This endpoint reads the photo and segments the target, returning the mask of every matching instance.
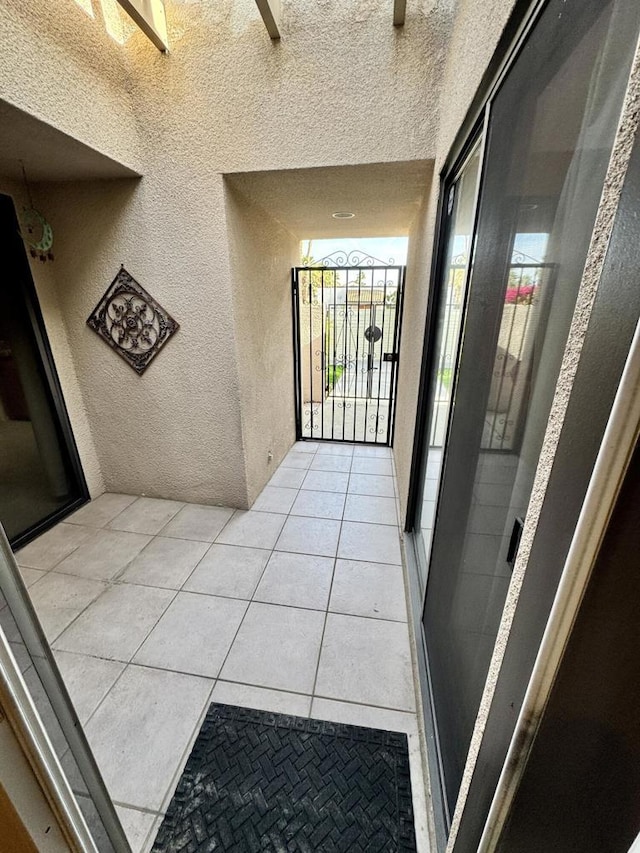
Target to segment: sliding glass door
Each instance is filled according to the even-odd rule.
[[[573,314],[640,25],[640,6],[633,0],[549,0],[489,105],[482,165],[474,148],[444,203],[445,250],[440,269],[438,311],[431,346],[427,425],[424,433],[416,544],[426,589],[423,622],[441,770],[447,810],[453,812],[512,573]],[[481,188],[475,225],[473,199],[481,170]]]
[[[13,543],[18,543],[49,519],[86,499],[86,492],[48,348],[43,325],[40,317],[24,245],[19,234],[19,227],[11,198],[0,195],[0,226],[3,272],[0,294],[0,521]]]
[[[431,377],[429,397],[432,402],[430,418],[427,425],[416,529],[416,543],[419,553],[420,587],[423,592],[426,585],[426,570],[430,556],[437,498],[443,465],[443,453],[452,398],[453,386],[473,248],[474,224],[481,159],[481,140],[476,140],[446,193],[445,236],[442,283],[435,308],[435,321]]]

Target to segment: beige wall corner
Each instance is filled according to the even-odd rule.
[[[447,156],[490,62],[517,0],[458,0],[448,49],[440,95],[440,122],[438,130],[437,157],[440,167]]]
[[[164,56],[138,31],[121,45],[108,35],[98,1],[92,19],[72,0],[35,0],[27,5],[0,0],[0,36],[7,47],[0,59],[0,98],[114,162],[144,175],[144,179],[95,180],[111,167],[88,156],[85,182],[65,172],[65,184],[42,175],[33,196],[55,229],[55,264],[38,274],[38,287],[91,493],[103,489],[243,507],[251,502],[268,476],[267,451],[272,448],[275,464],[292,436],[293,419],[288,275],[294,259],[294,239],[275,223],[232,198],[225,207],[222,173],[432,160],[436,150],[440,90],[453,14],[452,0],[429,0],[410,12],[403,30],[393,29],[388,8],[368,3],[355,8],[338,0],[303,0],[284,9],[281,43],[268,40],[255,3],[167,3],[170,53]],[[182,326],[141,378],[85,326],[87,317],[122,263]],[[265,293],[271,312],[273,341],[260,337],[248,270],[256,269],[250,256],[268,258],[269,280]]]
[[[36,262],[30,262],[37,294],[62,391],[87,486],[91,497],[95,498],[105,491],[105,485],[94,441],[83,392],[75,367],[66,324],[61,309],[56,287],[55,272],[52,265],[40,265],[36,266]]]
[[[434,178],[425,193],[423,203],[410,231],[403,313],[402,337],[399,364],[395,434],[393,447],[400,501],[401,525],[404,526],[412,458],[423,344],[424,331],[431,267],[431,257],[436,218],[436,213],[439,182]]]
[[[232,282],[235,328],[235,345],[238,362],[243,440],[245,457],[248,501],[250,506],[295,440],[295,421],[293,387],[292,316],[291,297],[291,269],[299,260],[299,241],[263,209],[243,196],[234,186],[233,177],[228,177],[225,182],[226,215]]]
[[[67,0],[37,0],[27,3],[16,3],[11,0],[0,0],[0,41],[4,47],[0,55],[0,98],[136,171],[139,166],[139,146],[138,127],[132,107],[130,75],[126,67],[126,56],[121,48],[107,33],[101,19],[89,17],[78,4]],[[93,3],[98,17],[99,3]]]
[[[72,346],[73,361],[86,406],[106,490],[204,503],[242,507],[247,505],[228,258],[221,177],[201,175],[197,200],[185,188],[188,179],[176,169],[172,174],[161,173],[146,179],[39,185],[36,200],[54,228],[56,259],[52,266],[60,307]],[[122,264],[182,326],[141,377],[86,325],[86,320]]]

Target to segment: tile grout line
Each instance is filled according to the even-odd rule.
[[[208,543],[208,546],[203,555],[196,563],[192,570],[185,579],[178,591],[187,591],[183,588],[189,581],[200,565],[204,559],[205,559],[216,543],[215,542]],[[197,540],[178,540],[181,541],[199,541]]]
[[[326,622],[326,611],[323,623],[323,629],[319,646],[318,657],[316,664],[316,669],[309,704],[309,710],[306,718],[310,718],[313,705],[313,690],[315,686],[315,681],[317,677],[317,670],[319,666],[320,655],[322,648],[322,642],[324,635],[324,629]],[[313,454],[308,454],[312,457],[307,471],[311,471],[311,466],[318,454],[319,447],[316,448]],[[333,560],[332,577],[329,593],[329,597],[327,600],[327,606],[328,608],[331,592],[331,588],[333,581],[333,577],[335,570],[335,566],[336,556]],[[294,501],[292,507],[296,502],[304,484],[307,478],[307,474],[306,473],[298,490],[298,495]],[[290,510],[287,516],[287,521],[291,516],[291,512]],[[310,694],[301,694],[305,696]],[[256,585],[256,592],[258,587]]]
[[[156,833],[152,836],[154,829],[159,828],[159,819],[164,819],[164,813],[144,809],[128,804],[124,804],[120,802],[113,801],[114,806],[135,811],[143,814],[150,815],[153,819],[149,828],[143,839],[138,851],[132,849],[134,853],[150,853],[154,842]]]
[[[107,697],[115,687],[116,685],[124,675],[128,668],[132,665],[139,665],[133,663],[133,659],[150,635],[173,602],[177,596],[178,591],[175,591],[175,593],[149,631],[148,631],[143,640],[136,649],[128,661],[124,661],[108,658],[98,658],[105,660],[111,660],[118,663],[123,663],[124,667],[122,671],[111,686],[107,692],[89,716],[85,724],[83,724],[83,730],[84,730],[101,705],[103,704]],[[64,649],[59,649],[56,651],[68,651]],[[198,678],[203,676],[194,676]],[[98,656],[90,656],[94,658]]]
[[[114,805],[123,808],[139,812],[143,814],[151,815],[157,817],[161,815],[161,812],[148,808],[143,807],[130,803],[126,803],[122,801],[113,799],[112,801]]]
[[[138,496],[133,502],[126,507],[112,519],[104,525],[103,529],[108,530],[114,530],[120,532],[131,532],[138,533],[141,531],[131,531],[124,529],[114,528],[110,526],[120,518],[120,516],[127,512],[137,503],[143,499],[146,499],[165,502],[179,503],[179,507],[174,511],[169,519],[161,525],[160,530],[155,533],[146,533],[146,535],[150,535],[155,538],[175,517],[186,505],[186,502],[172,501],[168,501],[168,499],[158,498],[149,498],[146,496]]]
[[[94,577],[89,577],[82,575],[75,575],[71,573],[57,572],[53,569],[48,572],[60,575],[78,578],[104,584],[105,588],[73,617],[69,624],[53,638],[45,637],[50,648],[53,654],[53,644],[58,641],[65,632],[94,604],[111,589],[118,584],[118,580],[137,556],[152,542],[155,537],[152,536],[149,542],[134,556],[126,563],[124,567],[111,578],[107,579]]]
[[[346,497],[345,499],[336,546],[336,552],[334,560],[330,586],[324,618],[315,671],[311,694],[311,700],[309,714],[310,719],[313,709],[321,660],[331,599],[340,544],[344,520],[344,513],[346,505]],[[352,453],[350,467],[347,480],[347,494],[351,476],[351,468],[353,464],[353,455]]]
[[[211,704],[212,696],[214,690],[217,683],[217,678],[213,679],[206,679],[212,681],[211,687],[204,702],[196,724],[191,734],[187,740],[186,746],[182,752],[173,775],[164,795],[160,801],[160,813],[164,816],[174,794],[186,764],[202,727],[205,718]]]
[[[209,697],[209,702],[210,704],[213,692],[222,672],[235,643],[252,603],[253,603],[255,594],[263,578],[270,561],[275,551],[275,544],[277,544],[278,539],[286,521],[285,521],[274,544],[274,548],[270,549],[270,554],[264,566],[251,595],[251,597],[248,601],[242,618],[239,623],[236,631],[220,666]],[[282,464],[281,462],[276,471],[280,469]],[[315,452],[314,454],[309,454],[315,457]],[[300,489],[295,490],[299,493]],[[241,684],[245,682],[237,682]]]
[[[215,687],[221,684],[231,684],[279,694],[286,694],[303,698],[319,699],[345,705],[393,712],[409,716],[416,716],[416,711],[409,708],[402,708],[368,702],[362,702],[357,700],[340,698],[335,696],[317,693],[313,694],[295,690],[273,687],[246,681],[240,681],[229,678],[224,678],[199,675],[181,670],[169,669],[155,665],[120,661],[93,656],[75,652],[70,652],[79,657],[90,657],[94,659],[123,665],[123,671],[116,679],[104,698],[108,695],[127,669],[131,667],[163,673],[169,673],[212,682],[212,686],[208,701]],[[83,725],[83,729],[97,711],[98,705]],[[145,808],[131,804],[131,806],[142,810]],[[105,700],[101,699],[99,705]]]
[[[202,726],[212,700],[212,695],[218,681],[218,677],[224,665],[246,616],[251,602],[247,601],[242,618],[235,633],[224,658],[218,670],[218,674],[214,677],[151,666],[139,663],[134,663],[133,659],[149,637],[178,595],[182,592],[188,593],[183,588],[216,542],[217,537],[220,536],[239,510],[234,510],[217,534],[213,542],[209,543],[209,547],[201,559],[197,562],[192,571],[172,598],[158,619],[123,670],[121,677],[129,666],[137,666],[149,669],[180,674],[190,677],[198,677],[212,682],[197,723],[180,758],[179,762],[165,793],[162,798],[159,815],[163,816],[169,804],[189,756]],[[166,524],[156,536],[159,536],[170,522]],[[185,541],[201,541],[199,540],[181,540]],[[165,537],[178,539],[180,537]],[[149,840],[148,835],[145,844]],[[268,563],[268,559],[265,568]]]
[[[74,577],[93,581],[105,584],[105,588],[74,617],[71,621],[55,638],[50,640],[47,636],[47,642],[53,652],[53,644],[58,641],[67,630],[95,603],[112,589],[123,584],[120,579],[131,564],[144,549],[153,542],[156,537],[152,536],[149,542],[135,555],[111,578],[107,579],[90,577],[61,572],[55,572],[68,577]],[[159,587],[150,587],[139,584],[145,588],[164,589]],[[175,597],[175,594],[167,606],[171,604]],[[66,651],[63,648],[58,651]],[[166,609],[162,611],[163,616]],[[131,587],[135,584],[129,584]],[[157,621],[153,627],[155,628]]]
[[[249,599],[245,611],[218,671],[217,680],[221,674],[242,626],[252,603],[253,603],[255,594],[263,578],[270,561],[273,556],[277,542],[286,522],[286,520],[280,529],[273,548],[263,550],[270,550],[269,556],[266,561]],[[277,470],[280,470],[281,462]],[[295,491],[299,492],[300,488]],[[290,516],[287,514],[286,519]],[[314,456],[316,454],[309,454]]]
[[[85,544],[86,540],[80,543],[69,552],[59,559],[53,566],[48,569],[38,569],[38,570],[47,572],[52,571],[64,561],[78,550],[81,546]],[[106,529],[103,527],[97,528],[89,527],[86,525],[75,524],[76,527],[82,527],[90,530],[93,535],[102,530]],[[21,567],[19,561],[19,553],[14,555],[19,568]],[[22,566],[22,568],[36,568],[31,566]],[[58,524],[69,523],[64,520]],[[93,538],[90,535],[88,539]],[[56,529],[58,525],[56,527],[50,529]]]
[[[125,664],[122,671],[111,686],[105,695],[99,702],[89,716],[84,724],[83,728],[87,725],[98,709],[103,703],[108,695],[125,673],[128,667],[132,665],[139,666],[145,666],[134,662],[135,656],[149,637],[171,605],[175,600],[180,592],[190,592],[183,590],[184,585],[190,578],[211,548],[215,544],[214,540],[210,545],[205,554],[198,562],[190,574],[181,587],[177,590],[168,589],[167,592],[175,592],[156,621],[147,633],[142,641],[135,650],[133,654],[128,661],[123,661],[110,658],[102,658],[90,655],[90,657],[95,657],[99,659]],[[53,643],[57,641],[79,618],[94,603],[114,586],[123,584],[127,585],[126,583],[119,580],[131,563],[139,555],[135,555],[113,578],[106,581],[102,579],[92,579],[106,584],[106,588],[101,592],[78,613],[66,627],[52,640],[48,641],[53,653]],[[247,600],[243,599],[233,599],[238,600],[247,601],[247,605],[241,621],[240,622],[228,650],[218,671],[218,676],[224,665],[246,616],[250,605],[268,564],[276,548],[270,549],[270,554],[261,573],[260,577],[253,591],[251,599]],[[149,542],[145,546],[146,549],[158,536],[161,536],[162,532],[172,519],[170,519],[161,529],[157,534],[153,535]],[[180,671],[167,669],[160,667],[146,667],[152,669],[158,669],[163,671],[180,673]],[[234,512],[225,523],[217,535],[220,535],[226,526],[236,513]],[[182,673],[182,674],[196,677],[207,678],[207,676],[202,676],[195,673]],[[217,675],[213,680],[213,685],[209,695],[209,699],[214,688],[217,679]],[[165,588],[140,585],[146,588],[152,588],[163,589]],[[129,506],[133,505],[137,501],[133,500]],[[83,652],[74,652],[82,656]],[[68,575],[74,577],[82,577],[84,576]],[[67,651],[63,649],[58,649],[58,651]],[[232,597],[221,596],[219,597],[232,598]],[[61,559],[64,560],[70,554]],[[136,584],[128,584],[130,587]],[[194,540],[183,540],[186,541],[196,541]],[[97,529],[107,529],[103,527]]]
[[[229,507],[223,507],[216,505],[211,505],[193,504],[185,503],[179,512],[188,506],[204,506],[210,509],[220,509],[231,510],[231,513],[222,526],[217,532],[210,544],[214,544],[216,539],[223,531],[238,511],[242,511],[237,508]],[[155,536],[164,536],[164,538],[180,539],[184,539],[184,537],[178,537],[163,533],[166,529],[176,517],[178,513],[176,513],[161,529]],[[187,540],[188,541],[204,541],[202,540]]]
[[[225,544],[217,541],[232,520],[241,511],[233,510],[212,542],[203,542],[207,547],[202,557],[198,560],[180,586],[176,589],[155,586],[138,582],[130,583],[122,578],[134,560],[159,537],[191,542],[203,540],[184,539],[179,537],[166,536],[164,530],[174,519],[177,514],[189,504],[184,502],[156,534],[148,534],[151,538],[140,551],[133,557],[110,579],[106,581],[100,578],[85,578],[99,581],[105,584],[105,588],[97,597],[87,604],[79,614],[57,635],[56,640],[90,607],[108,590],[117,586],[136,586],[159,589],[173,594],[160,615],[149,630],[128,661],[120,661],[110,658],[101,658],[97,655],[85,655],[80,651],[72,651],[68,653],[82,657],[91,657],[121,664],[122,670],[102,699],[98,703],[82,726],[86,728],[106,699],[130,667],[135,666],[146,669],[179,674],[203,679],[212,682],[204,709],[185,749],[171,783],[162,801],[161,810],[148,809],[130,804],[119,804],[124,808],[130,808],[140,812],[162,817],[164,809],[170,800],[175,785],[179,779],[185,758],[190,753],[212,699],[213,692],[219,683],[236,684],[277,693],[308,697],[310,700],[308,717],[312,714],[313,704],[316,698],[348,706],[378,709],[404,715],[409,719],[416,717],[416,710],[394,708],[369,704],[361,702],[317,694],[317,684],[329,613],[337,612],[331,610],[331,600],[335,579],[336,567],[345,518],[346,508],[352,480],[355,458],[355,450],[350,453],[349,471],[328,471],[324,469],[312,469],[313,462],[318,456],[321,445],[306,455],[312,460],[306,469],[291,468],[287,470],[301,470],[305,472],[301,485],[295,488],[281,487],[296,493],[292,505],[286,513],[276,512],[272,510],[255,510],[255,512],[268,512],[286,517],[272,548],[256,549],[268,551],[268,557],[249,599],[199,592],[195,590],[185,590],[184,587],[215,544]],[[326,519],[340,522],[337,540],[336,551],[333,556],[327,554],[333,561],[330,586],[325,608],[321,611],[316,608],[262,601],[256,598],[257,592],[272,558],[276,553],[291,553],[300,556],[325,556],[323,555],[308,555],[293,551],[287,552],[276,547],[280,536],[289,518],[325,519],[321,516],[300,516],[293,512],[294,505],[301,493],[308,491],[318,491],[324,494],[342,494],[333,490],[327,491],[320,489],[311,490],[303,488],[307,475],[313,470],[320,473],[335,474],[347,473],[347,483],[340,519]],[[323,625],[311,694],[299,693],[297,691],[250,684],[243,682],[219,678],[247,616],[252,603],[256,603],[324,613]],[[247,605],[215,678],[195,673],[183,673],[179,670],[168,669],[134,662],[135,657],[181,592],[242,601]],[[138,499],[134,499],[128,506],[100,528],[92,528],[93,533],[103,530],[133,533],[138,531],[118,531],[107,526],[134,505]],[[37,580],[33,587],[48,574],[53,571],[66,559],[86,543],[82,542],[52,567],[48,569],[34,569],[43,572],[43,576]],[[377,622],[388,622],[396,624],[406,624],[399,620],[383,619],[373,616],[346,613],[341,615],[361,619],[368,619]],[[394,525],[399,532],[399,524],[389,525],[373,521],[353,521],[357,524],[373,524],[387,527]],[[389,565],[370,560],[358,560],[373,565]],[[397,500],[397,491],[395,485],[395,478],[392,472],[391,477],[394,484],[394,496]],[[281,462],[272,476],[279,470],[288,467]],[[62,575],[84,578],[70,573],[56,572]],[[230,547],[253,547],[233,543]],[[390,476],[385,474],[378,474],[369,476],[384,477]],[[385,497],[378,495],[372,495],[369,497]],[[326,457],[332,454],[320,454]],[[397,568],[399,564],[390,564]],[[23,566],[27,569],[35,567]],[[148,836],[145,843],[149,841]]]

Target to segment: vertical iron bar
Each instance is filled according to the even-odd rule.
[[[302,439],[302,412],[300,378],[300,346],[299,323],[298,274],[298,268],[292,268],[292,325],[294,368],[293,375],[294,385],[295,423],[296,433],[296,440]]]
[[[368,340],[367,363],[367,381],[366,388],[365,411],[363,434],[363,440],[365,443],[367,439],[366,434],[368,415],[368,410],[370,390],[370,367],[372,362],[371,351],[371,342]],[[369,310],[369,324],[368,328],[371,328],[373,311],[372,310],[373,288],[373,271],[371,271],[371,284]]]
[[[394,320],[394,327],[393,346],[394,360],[392,364],[390,377],[389,412],[390,410],[387,437],[387,445],[392,447],[395,428],[395,421],[397,398],[397,371],[399,364],[399,357],[402,313],[404,289],[405,267],[398,268],[398,289],[396,297],[396,312]]]
[[[310,420],[310,437],[314,438],[313,405],[313,329],[312,306],[312,294],[311,271],[307,272],[308,277],[309,319],[309,364],[310,386],[309,392]]]
[[[320,415],[321,419],[321,437],[324,437],[324,406],[328,375],[327,366],[327,348],[324,309],[324,268],[321,273],[321,306],[320,310],[321,326],[321,382],[322,386],[321,391],[322,394],[321,399]]]
[[[336,441],[361,441],[365,443],[385,443],[391,447],[396,409],[397,364],[402,314],[404,267],[383,268],[379,267],[324,268],[294,267],[292,271],[292,334],[294,350],[294,395],[297,439],[317,438]],[[382,335],[379,342],[362,340],[364,350],[360,347],[362,292],[369,289],[369,303],[363,307],[368,313],[368,322],[373,330],[377,325],[379,303],[375,291],[375,271],[382,271],[386,279],[382,282]],[[309,430],[304,423],[302,339],[303,302],[300,295],[306,290],[309,301]],[[331,435],[325,427],[325,391],[329,385],[329,368],[333,370],[331,393]],[[381,415],[380,406],[383,401],[388,404],[388,418],[385,441],[378,442]],[[389,287],[394,282],[397,289],[393,316],[386,310]],[[319,366],[314,370],[314,343],[316,330],[320,332]],[[342,402],[343,424],[336,429],[335,417],[336,399]],[[393,356],[386,374],[385,347],[393,336]],[[320,272],[320,299],[314,304],[314,272]],[[375,436],[371,442],[367,438],[368,417],[375,418]],[[350,430],[346,425],[347,406],[350,398],[353,409],[353,423]],[[338,358],[340,358],[342,389],[338,394],[335,387]],[[353,325],[349,286],[354,285],[354,305],[357,312]],[[338,339],[338,312],[343,308],[341,333],[345,336],[342,345]],[[314,412],[314,395],[318,390],[318,381],[321,385],[318,412]],[[328,276],[334,302],[324,299]],[[314,307],[320,309],[320,329],[315,328]],[[344,286],[345,291],[344,307],[338,300],[338,288]],[[353,270],[357,273],[357,298],[355,284],[348,274]],[[364,415],[360,439],[357,421],[360,414]],[[392,281],[385,276],[390,272],[398,276]],[[341,272],[347,277],[343,283],[338,279]],[[393,327],[385,332],[385,324],[390,322]],[[376,358],[375,348],[378,344],[381,348]],[[376,368],[379,372],[377,384],[374,375]],[[353,382],[346,380],[351,380],[351,368],[354,372]],[[317,371],[322,375],[314,379]]]
[[[378,432],[380,413],[380,408],[381,390],[383,367],[383,355],[385,339],[385,323],[386,301],[387,276],[388,272],[385,268],[383,271],[384,278],[381,328],[382,336],[379,342],[380,346],[379,365],[378,391],[375,440],[378,444]]]
[[[346,277],[345,300],[343,323],[344,350],[343,365],[343,370],[341,375],[343,392],[343,413],[342,436],[342,440],[345,441],[346,412],[347,402],[346,387],[344,379],[342,379],[345,375],[347,360],[347,320],[349,304],[349,275],[347,270]]]
[[[332,338],[333,336],[332,349],[333,354],[332,361],[332,367],[335,377],[336,351],[336,313],[337,291],[337,270],[333,270],[333,317]],[[331,390],[332,408],[332,415],[331,438],[333,440],[335,436],[335,395],[333,392],[333,385]]]
[[[360,323],[361,282],[360,270],[358,270],[357,277],[358,288],[357,307],[356,340],[355,363],[355,382],[354,407],[353,441],[356,441],[356,422],[360,407],[358,387],[358,379],[360,371],[359,364],[359,347],[360,341],[359,337]]]

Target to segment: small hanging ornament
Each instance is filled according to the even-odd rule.
[[[53,232],[51,226],[44,217],[33,207],[24,207],[21,218],[23,227],[21,234],[22,239],[28,247],[30,255],[34,258],[38,258],[43,263],[49,260],[54,261],[54,256],[52,251],[53,241]]]
[[[24,165],[21,160],[23,176],[30,206],[23,208],[21,218],[22,228],[20,236],[27,247],[32,258],[37,258],[43,263],[54,260],[53,248],[53,231],[51,226],[44,216],[33,206],[30,189],[28,184]]]

